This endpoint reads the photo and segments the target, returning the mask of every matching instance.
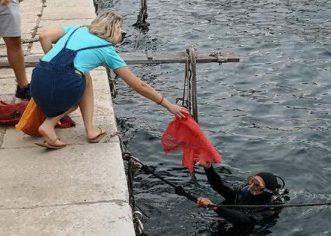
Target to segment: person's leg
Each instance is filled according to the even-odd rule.
[[[0,14],[1,30],[0,34],[2,35],[6,45],[7,51],[7,55],[8,61],[14,71],[16,77],[17,85],[15,96],[22,99],[31,99],[30,91],[25,69],[24,56],[21,39],[21,16],[18,1],[12,1],[9,5],[4,8],[0,8],[0,12],[3,14]]]
[[[46,118],[45,120],[40,126],[38,130],[39,132],[46,142],[52,145],[64,145],[66,144],[59,139],[58,139],[57,135],[55,131],[55,127],[58,122],[66,115],[67,115],[77,109],[77,106],[74,106],[64,113],[58,116],[50,118]]]
[[[79,103],[79,107],[81,112],[84,123],[85,128],[87,137],[88,139],[92,139],[99,135],[104,131],[99,128],[94,127],[93,122],[94,102],[94,98],[92,81],[91,77],[89,73],[85,73],[86,85],[86,87],[82,97]]]
[[[24,55],[21,42],[21,38],[19,37],[3,37],[4,40],[6,44],[8,61],[11,66],[13,69],[16,77],[17,83],[20,88],[25,88],[28,84],[28,82],[26,74],[24,58]]]

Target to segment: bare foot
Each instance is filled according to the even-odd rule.
[[[60,140],[57,136],[55,131],[54,126],[51,122],[47,122],[47,119],[38,129],[39,132],[46,142],[49,144],[57,146],[65,145],[65,143]]]

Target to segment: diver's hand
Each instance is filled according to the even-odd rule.
[[[206,169],[209,169],[211,167],[211,163],[201,160],[200,160],[194,165],[199,166],[201,166]]]
[[[0,5],[7,6],[8,6],[11,1],[12,0],[0,0]]]
[[[199,197],[197,200],[197,204],[202,207],[211,208],[209,209],[217,210],[217,206],[215,206],[215,205],[210,199],[203,197]]]
[[[197,200],[197,204],[202,207],[207,207],[211,205],[214,205],[211,201],[210,199],[203,197],[199,197]]]
[[[189,114],[189,113],[187,109],[181,106],[176,105],[171,103],[167,107],[168,111],[175,115],[176,117],[181,118],[185,118],[187,114],[188,116]]]

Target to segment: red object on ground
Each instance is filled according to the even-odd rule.
[[[3,101],[0,101],[0,125],[13,125],[17,124],[23,113],[28,103],[28,101],[23,101],[19,103],[12,103],[14,104],[7,103]]]
[[[2,101],[0,101],[0,125],[16,125],[19,121],[23,113],[26,108],[29,101],[22,101],[18,103],[9,103]],[[61,123],[57,124],[56,127],[63,128],[67,128],[75,126],[75,122],[68,116],[64,116],[60,121]]]
[[[56,127],[63,128],[69,128],[75,126],[75,122],[67,115],[65,116],[61,119],[60,118],[60,123],[57,124]]]
[[[180,148],[183,150],[183,155],[182,162],[183,166],[187,167],[191,175],[194,170],[194,165],[197,161],[202,160],[211,163],[216,163],[221,162],[222,158],[221,156],[213,146],[206,136],[203,133],[199,126],[189,114],[186,118],[176,118],[170,122],[161,139],[161,143],[163,147],[165,153],[172,152]]]

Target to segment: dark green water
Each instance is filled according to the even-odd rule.
[[[327,0],[235,0],[176,1],[172,0],[148,1],[148,7],[150,30],[144,35],[131,26],[136,21],[141,1],[122,0],[110,2],[103,1],[99,6],[103,8],[109,8],[123,15],[125,20],[124,27],[130,36],[120,50],[132,51],[149,49],[159,51],[180,51],[192,45],[199,50],[210,51],[216,48],[240,54],[241,62],[221,65],[215,64],[198,65],[198,100],[200,125],[218,150],[222,153],[224,162],[216,168],[228,181],[241,182],[249,175],[261,170],[273,172],[283,177],[291,193],[291,203],[331,201],[331,1]],[[125,137],[128,147],[133,154],[147,164],[155,166],[158,171],[170,181],[183,186],[198,196],[207,196],[216,201],[221,199],[210,189],[202,170],[197,170],[197,182],[191,179],[181,165],[181,153],[165,156],[160,146],[160,138],[172,116],[164,110],[138,95],[122,83],[119,83],[119,94],[115,101],[119,124],[125,132]],[[145,230],[148,235],[212,235],[215,214],[199,208],[184,198],[174,194],[173,189],[154,178],[140,173],[136,178],[134,191],[137,204],[150,218],[145,218]],[[282,211],[276,225],[255,235],[331,235],[331,208],[314,208],[286,209]],[[131,68],[136,74],[174,102],[176,98],[181,96],[184,76],[184,65],[135,66]]]

